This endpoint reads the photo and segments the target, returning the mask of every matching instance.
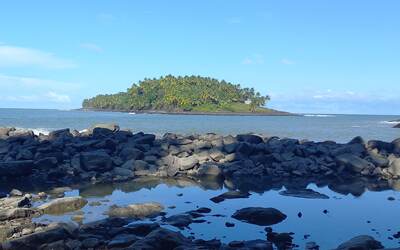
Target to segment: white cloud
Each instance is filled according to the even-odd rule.
[[[264,62],[263,56],[257,54],[250,57],[245,57],[247,58],[243,59],[242,64],[246,65],[257,64],[263,64]]]
[[[65,68],[69,68],[76,67],[76,64],[68,60],[61,59],[55,56],[54,54],[34,49],[21,47],[5,45],[0,45],[0,67],[17,67],[34,66],[38,67],[58,69]]]
[[[284,58],[279,61],[283,64],[288,65],[292,65],[296,63],[294,61],[289,59]]]
[[[79,89],[79,85],[75,83],[58,81],[31,77],[16,76],[4,75],[0,74],[0,87],[4,87],[7,89],[35,90],[36,89],[50,89],[71,91],[75,91]]]
[[[102,52],[103,50],[100,46],[94,43],[82,43],[81,42],[80,47],[91,51],[98,52]]]
[[[55,92],[51,91],[50,91],[44,95],[48,98],[49,98],[50,101],[61,103],[67,103],[71,102],[71,100],[69,96],[64,94],[59,94]]]

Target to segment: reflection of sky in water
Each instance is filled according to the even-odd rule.
[[[209,207],[213,211],[204,218],[212,223],[190,224],[191,230],[187,229],[183,233],[188,236],[193,231],[195,238],[210,239],[217,237],[223,241],[261,239],[265,238],[264,227],[240,222],[230,217],[237,209],[253,206],[274,207],[285,213],[288,217],[285,221],[271,227],[277,232],[295,232],[295,243],[304,246],[305,242],[316,241],[324,249],[331,249],[343,242],[355,236],[363,234],[371,235],[388,247],[399,247],[399,240],[388,240],[388,237],[400,230],[398,222],[398,214],[400,210],[400,194],[394,191],[372,192],[368,191],[358,198],[351,195],[346,196],[335,193],[327,188],[318,188],[314,185],[308,186],[331,197],[327,200],[307,199],[288,197],[279,195],[277,191],[269,191],[262,194],[252,193],[249,199],[241,199],[227,200],[218,204],[213,203],[209,199],[226,191],[225,189],[205,191],[199,187],[187,187],[183,188],[161,184],[151,189],[145,188],[130,192],[124,192],[120,190],[107,190],[112,195],[101,195],[100,187],[82,191],[75,190],[67,193],[68,196],[82,195],[90,201],[110,200],[97,207],[87,206],[82,209],[85,213],[85,222],[97,220],[105,217],[104,213],[111,204],[125,205],[135,203],[156,201],[164,205],[168,216],[202,207]],[[42,216],[36,220],[40,221],[44,219],[55,220],[69,220],[73,213],[62,216]],[[225,227],[225,222],[234,222],[236,227],[230,228]],[[227,217],[212,217],[211,214],[220,214],[227,215]],[[388,196],[396,197],[396,201],[387,201]],[[312,235],[306,241],[303,237],[307,234]],[[303,214],[302,218],[297,218],[298,211]],[[174,209],[167,209],[173,205],[177,207]],[[324,208],[328,210],[328,214],[323,213]],[[182,193],[181,197],[176,195]],[[367,223],[368,219],[371,223]]]

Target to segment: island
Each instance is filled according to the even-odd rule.
[[[177,76],[167,75],[159,78],[150,79],[146,78],[143,80],[133,84],[126,92],[121,92],[114,94],[103,94],[84,100],[82,106],[82,110],[111,111],[117,111],[141,113],[195,114],[212,114],[263,115],[290,115],[290,113],[270,109],[265,107],[266,103],[270,100],[270,96],[266,95],[262,95],[253,88],[243,88],[238,84],[233,84],[224,80],[218,80],[210,77],[192,76]]]

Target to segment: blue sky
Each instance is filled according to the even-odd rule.
[[[79,107],[83,99],[100,93],[112,93],[125,90],[133,83],[146,77],[157,77],[168,74],[210,76],[255,88],[263,94],[271,95],[270,107],[294,112],[396,114],[400,112],[400,1],[345,0],[325,1],[318,0],[242,1],[229,0],[189,1],[110,1],[100,0],[76,1],[16,1],[2,1],[0,11],[0,107],[53,108],[67,109]]]

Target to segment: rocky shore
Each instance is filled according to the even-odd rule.
[[[308,184],[326,185],[338,192],[360,195],[366,190],[400,189],[400,139],[389,142],[373,140],[367,142],[358,136],[347,143],[301,141],[294,139],[262,136],[251,134],[224,136],[213,134],[183,136],[174,134],[167,134],[159,138],[152,134],[136,133],[121,129],[116,124],[98,124],[83,132],[67,129],[54,131],[46,135],[36,135],[31,131],[22,131],[11,128],[0,128],[0,235],[1,249],[272,249],[273,245],[279,249],[290,249],[294,247],[290,234],[273,232],[266,227],[266,240],[241,241],[224,244],[217,240],[207,241],[185,237],[179,233],[165,228],[156,223],[131,223],[148,217],[163,216],[162,222],[179,228],[201,221],[202,214],[208,212],[207,208],[197,211],[189,211],[176,217],[165,217],[161,203],[133,204],[127,207],[110,207],[109,219],[82,225],[60,223],[46,224],[36,223],[31,219],[42,214],[49,214],[77,210],[88,202],[83,197],[56,197],[46,201],[47,194],[41,191],[67,186],[101,183],[113,183],[148,177],[159,179],[166,178],[185,178],[204,183],[219,183],[233,191],[214,198],[216,202],[245,195],[249,191],[262,191],[284,186],[288,189],[281,195],[317,197],[324,199],[323,195],[306,189]],[[267,226],[283,221],[287,216],[273,208],[250,208],[237,211],[232,217],[248,223]],[[383,249],[382,245],[369,236],[359,236],[341,245],[336,249]],[[316,244],[309,242],[309,249],[319,249]],[[34,201],[45,201],[39,206],[31,206]]]

